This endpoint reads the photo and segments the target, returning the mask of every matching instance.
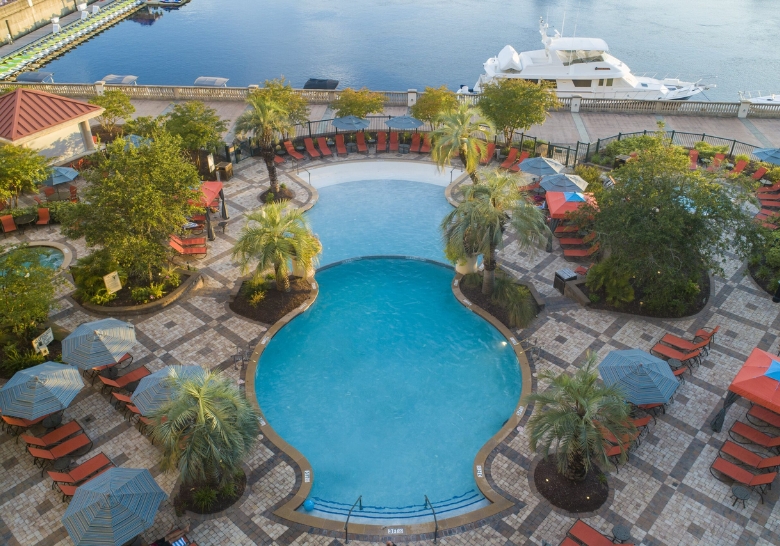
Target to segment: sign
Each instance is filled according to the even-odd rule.
[[[215,171],[215,167],[214,158],[213,154],[209,154],[207,155],[207,159],[208,169],[211,174]]]
[[[109,294],[115,293],[121,290],[122,286],[121,281],[119,277],[118,272],[115,271],[106,275],[103,277],[106,288]]]
[[[33,347],[35,351],[45,356],[48,355],[48,351],[47,347],[54,339],[53,333],[51,328],[49,328],[42,334],[36,338],[32,341]]]

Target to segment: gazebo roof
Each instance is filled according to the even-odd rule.
[[[729,387],[729,390],[749,400],[776,412],[780,412],[780,356],[772,354],[760,349],[755,348],[747,359]]]
[[[16,90],[0,97],[0,141],[12,143],[19,141],[48,129],[52,129],[69,122],[86,120],[101,114],[103,108],[81,101],[31,89],[17,88]]]

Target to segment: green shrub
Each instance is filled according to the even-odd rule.
[[[251,307],[256,307],[264,300],[266,295],[265,291],[255,291],[252,295],[248,297],[248,302]]]
[[[12,375],[17,372],[45,362],[47,358],[31,349],[25,349],[20,351],[15,344],[9,342],[4,348],[5,358],[0,363],[0,367],[6,375]]]
[[[104,305],[115,298],[117,294],[109,294],[105,287],[104,276],[114,271],[118,272],[121,281],[124,287],[127,281],[127,275],[105,251],[99,250],[79,260],[76,265],[70,268],[76,287],[75,298],[81,301],[86,301],[98,305]]]
[[[694,144],[694,149],[699,150],[699,159],[712,159],[717,153],[724,154],[728,154],[729,150],[729,146],[725,145],[720,146],[712,145],[703,141],[699,141]]]
[[[616,307],[619,307],[634,300],[634,290],[630,283],[631,277],[630,272],[620,271],[612,259],[607,259],[598,264],[594,265],[588,272],[586,283],[587,287],[593,292],[597,292],[603,289],[605,293],[607,303]]]
[[[165,284],[173,288],[180,286],[181,282],[181,278],[179,273],[177,271],[177,267],[174,265],[169,265],[162,268],[159,274],[159,279]]]
[[[594,293],[590,293],[588,297],[592,304],[593,303],[599,303],[601,300],[600,296],[598,294]]]
[[[224,498],[233,498],[236,494],[236,489],[235,482],[229,481],[223,485],[220,489],[219,494]]]
[[[508,319],[511,327],[525,327],[532,322],[536,315],[537,311],[536,304],[529,289],[522,285],[517,284],[508,277],[501,275],[496,275],[494,289],[491,300],[495,304],[500,306],[506,310],[508,315]]]
[[[746,154],[736,154],[734,158],[735,162],[744,161],[749,162],[750,160],[750,156]]]
[[[478,287],[482,285],[482,276],[478,273],[470,273],[463,276],[461,280],[461,284],[467,287],[472,288]]]
[[[217,492],[210,487],[206,486],[197,490],[194,495],[194,501],[197,507],[202,511],[208,511],[215,503],[217,499]]]
[[[164,287],[164,283],[150,283],[149,290],[149,298],[153,300],[162,298],[165,294]]]
[[[672,317],[681,316],[695,302],[696,298],[700,296],[701,288],[698,283],[698,274],[689,276],[681,275],[677,276],[667,275],[662,276],[655,282],[648,283],[645,287],[644,307],[654,313],[661,313]]]
[[[604,148],[600,152],[608,162],[612,162],[617,155],[629,155],[633,152],[636,152],[647,149],[656,145],[656,141],[654,135],[641,135],[623,138],[611,142]]]
[[[148,303],[151,298],[150,291],[148,287],[136,287],[131,289],[131,297],[136,303],[143,304]]]

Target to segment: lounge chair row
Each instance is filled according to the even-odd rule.
[[[577,520],[573,526],[567,531],[567,535],[559,546],[612,546],[618,543],[607,537],[594,528],[587,524],[581,520]],[[633,546],[631,543],[624,546]]]
[[[606,450],[606,455],[611,461],[615,467],[617,472],[619,472],[618,462],[622,453],[629,453],[641,445],[641,439],[648,431],[651,420],[655,423],[655,417],[648,414],[641,417],[630,419],[637,431],[632,435],[627,435],[619,439],[610,432],[606,430],[602,430],[602,434],[607,443],[605,446]]]
[[[703,357],[709,355],[709,350],[719,329],[719,325],[715,327],[699,329],[690,341],[668,333],[663,336],[657,344],[652,347],[651,352],[656,355],[667,360],[674,359],[678,360],[683,366],[677,369],[685,368],[691,369],[693,365],[700,365]],[[674,375],[681,375],[681,372]]]

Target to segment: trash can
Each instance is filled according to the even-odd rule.
[[[565,286],[565,281],[577,280],[577,274],[573,270],[569,269],[562,269],[555,272],[554,280],[553,284],[554,288],[558,290],[562,294],[564,294]]]
[[[233,172],[232,163],[226,162],[221,162],[216,165],[216,170],[219,174],[221,181],[229,181],[233,176]]]

